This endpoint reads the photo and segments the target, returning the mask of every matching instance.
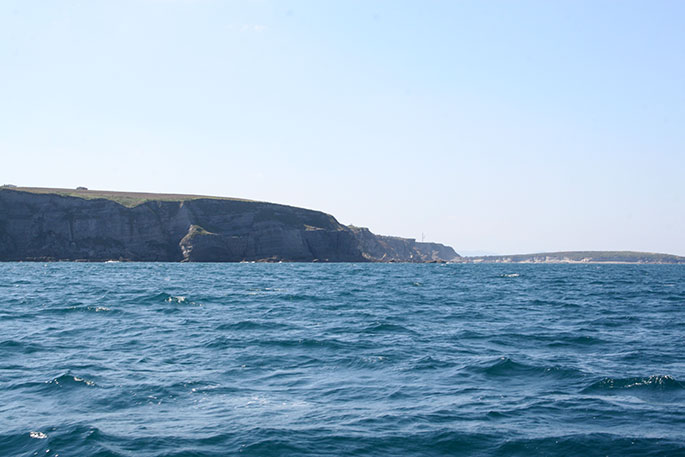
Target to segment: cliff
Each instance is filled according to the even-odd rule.
[[[183,195],[126,193],[81,190],[22,188],[0,188],[0,261],[32,260],[100,260],[224,262],[249,261],[316,261],[339,262],[390,261],[421,262],[451,260],[459,256],[450,248],[436,243],[419,243],[411,239],[378,236],[365,229],[343,226],[332,216],[322,212],[269,203],[234,199]]]
[[[375,235],[366,228],[362,228],[351,226],[349,228],[355,235],[359,242],[363,255],[370,260],[375,260],[387,262],[408,261],[424,262],[452,260],[460,257],[451,247],[436,243],[417,242],[413,239],[409,239],[389,236]]]

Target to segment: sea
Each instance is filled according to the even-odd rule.
[[[685,265],[533,264],[347,264],[261,263],[221,264],[144,263],[0,263],[0,456],[406,456],[685,456]]]

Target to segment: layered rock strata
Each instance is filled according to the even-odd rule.
[[[256,261],[347,262],[385,261],[424,262],[452,260],[459,257],[452,248],[435,243],[419,243],[412,239],[378,236],[365,229],[343,226],[332,216],[322,212],[271,203],[204,197],[155,198],[155,194],[144,194],[139,203],[127,206],[117,202],[115,193],[107,193],[108,198],[100,198],[94,193],[85,190],[82,197],[58,193],[25,191],[15,188],[0,188],[0,261],[71,260],[102,261],[106,260],[220,262]]]

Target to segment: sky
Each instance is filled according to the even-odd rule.
[[[34,2],[2,0],[0,12],[0,184],[195,194],[248,198],[322,210],[346,224],[369,227],[373,232],[446,243],[465,254],[485,252],[503,254],[567,250],[634,250],[685,254],[685,1],[385,1],[71,0]]]

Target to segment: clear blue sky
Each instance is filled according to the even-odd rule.
[[[0,5],[0,181],[17,185],[204,194],[250,198],[324,210],[347,224],[368,226],[375,232],[446,242],[460,251],[480,250],[500,253],[592,249],[629,249],[685,254],[685,1],[354,1],[98,0],[33,2],[5,0]]]

